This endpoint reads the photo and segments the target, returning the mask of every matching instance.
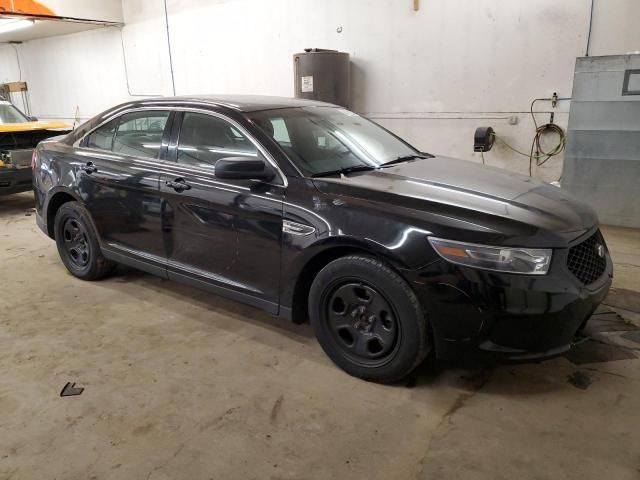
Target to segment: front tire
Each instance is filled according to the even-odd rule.
[[[351,375],[368,380],[386,383],[401,380],[414,370],[424,359],[429,351],[426,320],[424,313],[415,294],[405,280],[387,265],[375,258],[359,255],[351,255],[332,261],[319,272],[311,286],[309,300],[309,316],[317,338],[322,348],[334,363]]]
[[[112,272],[115,266],[113,262],[106,260],[102,254],[99,244],[98,239],[88,212],[79,202],[68,202],[61,206],[55,217],[54,228],[55,238],[59,254],[64,265],[72,275],[83,280],[98,280],[104,278]]]

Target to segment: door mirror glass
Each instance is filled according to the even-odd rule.
[[[275,171],[264,159],[253,157],[226,157],[218,160],[215,165],[215,177],[223,179],[239,179],[256,180],[271,181],[275,176]]]

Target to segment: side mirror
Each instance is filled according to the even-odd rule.
[[[275,171],[264,159],[253,157],[226,157],[218,160],[215,165],[215,176],[222,179],[250,179],[269,181],[275,177]]]

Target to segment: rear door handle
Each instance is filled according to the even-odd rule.
[[[88,174],[90,174],[98,171],[97,167],[92,163],[94,162],[87,162],[86,164],[81,166],[80,169],[87,173]]]
[[[183,178],[176,178],[175,180],[171,181],[167,181],[166,184],[168,187],[172,188],[177,192],[181,192],[186,190],[190,190],[192,187],[188,183],[187,184]]]

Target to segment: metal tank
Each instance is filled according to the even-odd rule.
[[[305,53],[298,53],[294,55],[294,87],[295,97],[332,103],[348,108],[350,104],[350,67],[349,54],[335,50],[315,49],[305,49]]]

